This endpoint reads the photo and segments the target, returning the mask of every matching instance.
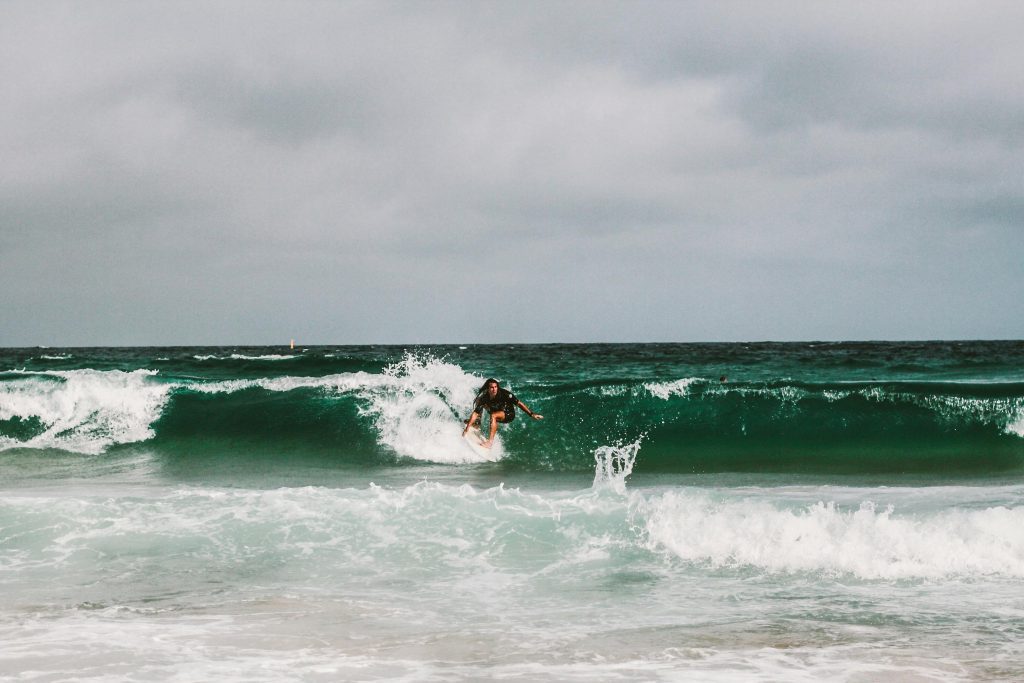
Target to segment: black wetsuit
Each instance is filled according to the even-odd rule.
[[[486,409],[490,414],[499,411],[504,412],[504,418],[498,421],[501,423],[507,423],[512,421],[515,416],[515,407],[518,401],[515,395],[505,389],[499,388],[496,395],[492,400],[486,391],[479,395],[475,401],[473,411],[479,413]]]

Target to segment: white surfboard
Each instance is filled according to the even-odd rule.
[[[498,455],[495,448],[485,448],[483,445],[485,438],[477,426],[473,426],[465,433],[463,437],[468,446],[480,457],[487,460],[496,460]],[[494,446],[498,445],[495,442]]]

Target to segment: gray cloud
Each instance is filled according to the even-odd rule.
[[[1024,337],[1016,307],[1024,291],[1024,181],[1020,161],[1024,144],[1023,11],[1016,4],[571,2],[555,3],[42,3],[13,2],[0,6],[0,281],[8,296],[0,306],[0,344],[267,343],[297,336],[311,342],[523,341],[977,337]]]

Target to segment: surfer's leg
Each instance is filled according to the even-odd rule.
[[[498,423],[504,419],[505,415],[504,411],[497,411],[490,413],[490,428],[488,440],[483,445],[489,448],[494,440],[497,430]]]
[[[470,418],[464,421],[466,425],[462,433],[464,437],[468,432],[479,419],[482,415],[476,411],[471,414]]]

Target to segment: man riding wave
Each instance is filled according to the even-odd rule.
[[[486,448],[490,448],[495,437],[499,423],[509,423],[514,419],[516,406],[520,408],[533,419],[538,420],[543,419],[542,415],[533,412],[513,394],[507,390],[500,387],[499,382],[493,378],[488,378],[480,389],[475,400],[472,413],[463,432],[463,437],[481,417],[484,410],[490,414],[490,426],[489,437],[481,444]]]

